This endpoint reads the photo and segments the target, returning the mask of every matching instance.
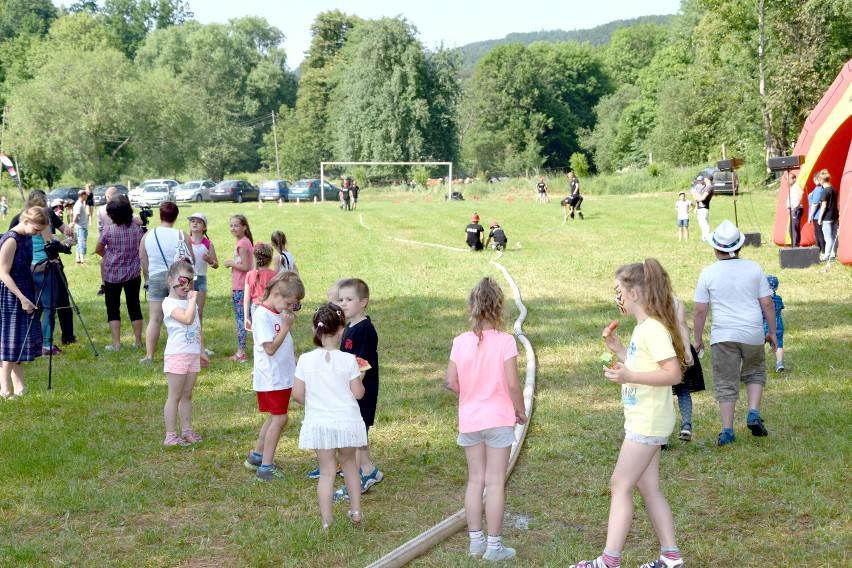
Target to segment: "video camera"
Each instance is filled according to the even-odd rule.
[[[47,259],[54,260],[58,258],[59,253],[70,254],[71,250],[70,242],[60,241],[56,239],[45,242],[44,249]]]
[[[139,215],[142,221],[142,227],[147,230],[147,227],[150,219],[153,215],[153,209],[149,206],[141,206],[140,208]]]

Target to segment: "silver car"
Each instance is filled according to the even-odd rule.
[[[170,186],[165,184],[152,184],[145,187],[139,197],[138,203],[142,206],[159,207],[162,203],[169,202],[174,202],[174,192]]]
[[[209,193],[211,189],[217,184],[210,180],[197,180],[186,182],[180,185],[175,192],[174,196],[176,202],[194,202],[211,201]]]

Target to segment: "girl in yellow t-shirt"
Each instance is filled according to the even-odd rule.
[[[621,313],[635,317],[637,322],[629,346],[625,347],[613,331],[605,333],[607,347],[620,359],[605,371],[605,378],[622,386],[625,421],[625,437],[611,480],[611,503],[606,544],[603,554],[596,559],[573,564],[577,568],[618,568],[625,541],[631,525],[633,510],[632,496],[634,488],[638,488],[660,542],[661,550],[658,558],[642,565],[642,568],[680,568],[684,563],[677,547],[672,512],[659,486],[659,469],[661,446],[665,444],[675,425],[675,413],[670,388],[681,381],[681,365],[684,355],[682,342],[671,339],[679,336],[669,277],[657,260],[648,259],[644,262],[619,267],[615,276],[615,302]]]

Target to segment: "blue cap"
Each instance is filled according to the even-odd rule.
[[[776,290],[777,289],[779,285],[779,281],[777,277],[773,275],[769,275],[768,274],[767,279],[769,285],[772,290]]]

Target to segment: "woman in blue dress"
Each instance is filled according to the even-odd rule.
[[[36,308],[34,283],[30,266],[32,261],[32,237],[45,229],[48,224],[47,212],[42,207],[31,207],[20,215],[19,222],[0,238],[0,359],[2,366],[0,377],[0,399],[11,400],[26,394],[22,362],[31,361],[41,355],[42,341],[41,326],[37,323],[31,325]]]

